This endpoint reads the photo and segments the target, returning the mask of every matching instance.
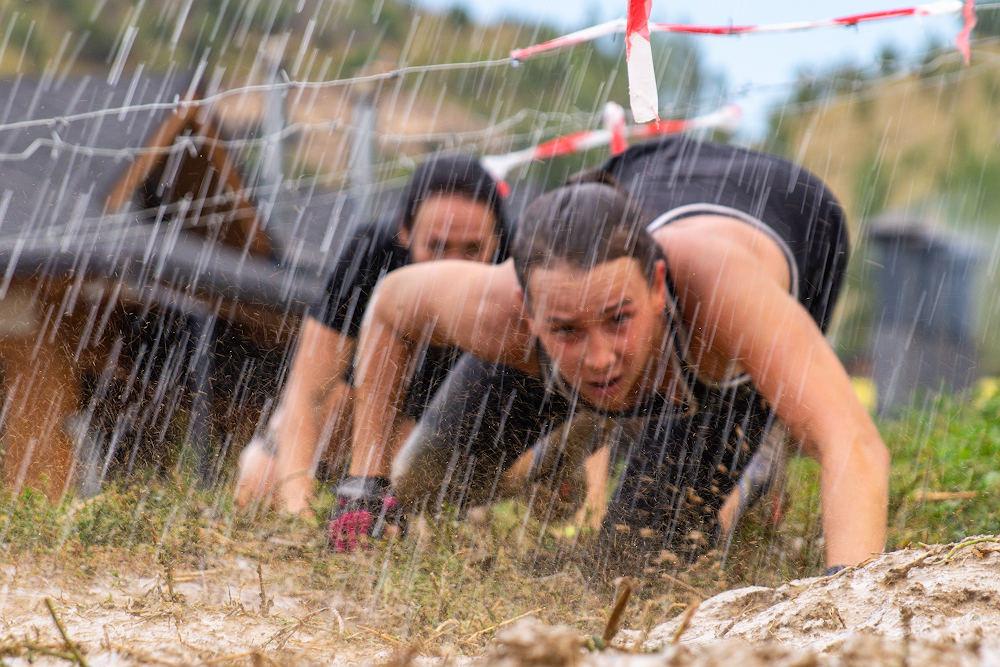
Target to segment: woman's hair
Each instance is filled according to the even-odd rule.
[[[411,230],[420,204],[429,197],[438,194],[460,194],[490,207],[494,213],[498,234],[506,225],[505,211],[503,198],[500,194],[497,183],[475,158],[461,154],[435,154],[419,165],[413,173],[406,194],[402,215],[401,224],[404,229]]]
[[[583,269],[624,257],[637,259],[647,281],[651,283],[656,261],[664,258],[662,251],[646,229],[647,216],[610,174],[602,170],[592,170],[573,175],[566,184],[535,200],[524,212],[511,251],[518,280],[527,292],[528,276],[532,270],[562,263]]]

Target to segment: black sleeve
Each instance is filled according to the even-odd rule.
[[[365,309],[379,279],[387,273],[406,264],[408,257],[407,251],[396,243],[391,233],[377,225],[370,225],[363,228],[346,244],[326,285],[326,300],[318,317],[323,323],[344,335],[357,337]]]

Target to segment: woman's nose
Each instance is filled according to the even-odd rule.
[[[585,360],[586,365],[593,371],[601,371],[610,369],[615,363],[616,356],[613,341],[604,335],[596,334],[591,334],[587,339],[587,344]]]

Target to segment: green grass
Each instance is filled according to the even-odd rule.
[[[892,419],[880,420],[879,427],[892,456],[887,550],[896,550],[912,544],[953,542],[969,535],[997,533],[996,507],[1000,496],[1000,395],[978,404],[954,398],[941,398]],[[790,463],[785,494],[785,514],[779,530],[768,530],[765,520],[771,508],[760,508],[749,519],[738,541],[737,550],[750,548],[750,562],[739,566],[748,582],[767,584],[772,581],[821,572],[823,561],[819,495],[819,467],[811,458],[794,457]],[[928,499],[928,492],[977,492],[974,498]]]
[[[884,426],[883,431],[894,456],[889,529],[890,543],[898,547],[911,542],[950,542],[967,535],[997,532],[997,501],[1000,494],[1000,398],[995,398],[978,407],[947,400],[940,401],[925,413],[915,413]],[[919,494],[927,491],[979,492],[977,498],[966,500],[922,501]]]
[[[34,491],[0,497],[0,553],[7,562],[26,563],[47,560],[84,578],[113,571],[205,569],[243,558],[261,562],[269,572],[297,563],[311,590],[331,592],[351,601],[368,628],[402,644],[420,643],[427,652],[480,650],[502,623],[530,612],[548,622],[569,624],[585,634],[600,634],[615,596],[615,583],[590,573],[579,545],[537,525],[517,501],[500,504],[490,521],[476,526],[448,515],[428,523],[405,539],[383,542],[355,555],[334,554],[328,549],[324,532],[316,522],[291,519],[265,510],[237,513],[227,486],[216,492],[200,489],[189,476],[174,477],[109,483],[101,495],[84,502],[70,498],[55,507]],[[897,549],[910,543],[951,542],[969,534],[996,533],[995,510],[1000,479],[1000,400],[999,396],[979,407],[947,398],[879,425],[893,455],[888,549]],[[790,464],[783,504],[785,517],[777,529],[770,525],[774,505],[765,504],[748,516],[726,559],[711,553],[690,567],[645,573],[645,584],[630,604],[625,626],[648,628],[681,612],[696,588],[706,596],[737,585],[775,585],[786,579],[821,574],[823,561],[818,494],[818,466],[807,458],[795,457]],[[974,499],[922,500],[926,491],[977,491]],[[330,505],[330,496],[320,496],[319,508]]]

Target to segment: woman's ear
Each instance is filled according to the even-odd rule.
[[[655,262],[650,291],[655,303],[659,306],[661,310],[666,306],[667,295],[666,282],[666,264],[664,260],[660,259]]]
[[[519,287],[516,290],[516,297],[520,302],[523,315],[529,326],[532,336],[537,337],[536,325],[532,315],[531,307],[527,299],[523,288]]]
[[[410,230],[406,228],[402,223],[398,227],[397,236],[400,245],[406,248],[409,248],[411,237]]]
[[[515,291],[516,298],[520,303],[524,316],[530,320],[531,314],[530,308],[526,298],[525,293],[522,287],[518,286]]]

